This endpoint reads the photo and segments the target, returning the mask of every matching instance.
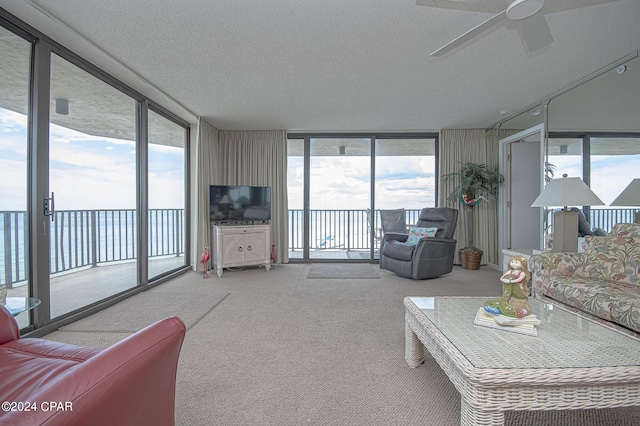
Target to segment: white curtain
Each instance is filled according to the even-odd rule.
[[[270,186],[272,195],[271,243],[276,245],[277,263],[288,263],[288,211],[287,188],[287,139],[285,131],[219,131],[217,140],[212,147],[210,159],[210,167],[214,168],[213,179],[209,184],[216,184]]]
[[[199,267],[200,256],[205,246],[209,246],[213,255],[212,227],[209,220],[209,185],[244,185],[271,186],[272,193],[271,243],[276,245],[277,262],[282,263],[288,262],[288,213],[287,190],[287,140],[285,131],[220,131],[200,117],[198,124],[196,142],[196,154],[195,169],[196,193],[194,221],[194,269]]]
[[[439,170],[441,175],[459,171],[460,163],[470,162],[486,164],[490,167],[496,166],[498,162],[498,151],[492,142],[488,144],[485,129],[445,129],[440,131],[439,142]],[[497,205],[495,202],[482,202],[474,207],[474,245],[484,252],[481,264],[493,263],[497,265],[498,261]],[[439,188],[439,205],[458,208],[460,212],[454,238],[458,241],[456,253],[455,263],[459,264],[458,250],[466,245],[466,237],[465,220],[469,210],[458,201],[451,203],[446,200],[457,182],[454,181],[444,182],[440,179]]]
[[[215,172],[218,170],[214,166],[213,155],[214,148],[218,143],[218,130],[206,121],[199,117],[197,128],[195,170],[194,174],[196,183],[195,190],[195,202],[193,203],[195,207],[194,224],[194,245],[193,249],[194,269],[199,268],[200,255],[204,250],[204,246],[212,247],[210,223],[209,218],[209,185],[216,180]]]

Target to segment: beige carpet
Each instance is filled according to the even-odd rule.
[[[168,316],[179,315],[189,329],[209,312],[227,296],[227,292],[217,290],[214,286],[216,278],[203,279],[202,274],[190,273],[136,295],[91,316],[58,329],[65,332],[87,332],[132,333]]]
[[[307,278],[314,279],[380,279],[378,272],[379,266],[366,263],[316,263],[309,266]]]
[[[410,369],[404,359],[404,307],[402,301],[405,296],[465,295],[494,297],[501,293],[498,271],[483,267],[478,271],[468,271],[455,267],[453,273],[434,280],[417,281],[401,278],[387,271],[378,271],[379,279],[352,280],[346,286],[343,279],[306,279],[310,265],[279,265],[270,271],[254,269],[225,273],[222,278],[212,277],[206,284],[209,291],[229,295],[191,327],[187,333],[180,357],[176,394],[176,424],[181,425],[279,425],[320,425],[324,426],[365,425],[459,425],[460,396],[434,360],[429,357],[420,368]],[[583,426],[640,425],[640,408],[546,412],[507,413],[506,424],[521,426],[579,425]],[[181,281],[189,280],[202,284],[199,274],[191,273]],[[79,339],[82,333],[63,332]]]

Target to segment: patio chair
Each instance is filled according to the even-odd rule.
[[[406,214],[405,209],[401,209],[387,210],[380,210],[382,234],[382,238],[386,232],[406,233]]]
[[[425,230],[430,229],[434,236],[419,238],[413,245],[407,233],[386,232],[383,239],[380,252],[380,268],[394,272],[400,276],[416,279],[431,279],[452,271],[456,245],[457,241],[453,237],[457,225],[458,209],[443,208],[426,208],[422,209],[415,227]]]

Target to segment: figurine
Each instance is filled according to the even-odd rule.
[[[509,269],[500,279],[503,284],[503,293],[500,299],[491,299],[486,301],[484,305],[485,311],[494,314],[501,314],[509,317],[522,318],[532,314],[532,310],[528,302],[529,289],[528,284],[530,277],[530,273],[527,268],[527,262],[525,258],[521,256],[513,256],[509,262]]]
[[[204,251],[201,257],[200,263],[202,263],[204,267],[204,272],[203,279],[205,278],[209,278],[208,269],[208,263],[210,259],[209,247],[205,245]]]

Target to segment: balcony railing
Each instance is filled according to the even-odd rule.
[[[54,274],[80,268],[113,262],[134,260],[137,256],[137,247],[136,232],[137,227],[136,210],[86,210],[56,211],[54,220],[50,222],[50,272]],[[19,211],[1,211],[0,216],[3,246],[0,248],[3,261],[0,277],[0,284],[12,284],[26,280],[26,272],[28,260],[27,245],[27,213]],[[148,249],[149,257],[170,256],[179,256],[184,254],[184,209],[151,209],[149,213],[149,237]]]
[[[52,274],[111,262],[135,260],[137,253],[136,228],[137,223],[135,210],[76,210],[55,212],[55,220],[50,223],[51,252],[50,269]],[[310,227],[308,246],[310,250],[354,250],[365,251],[371,249],[371,233],[373,229],[373,248],[378,250],[380,242],[379,224],[381,223],[379,211],[375,211],[373,221],[368,210],[345,209],[341,210],[313,210],[309,211]],[[0,211],[0,237],[2,241],[1,254],[0,284],[6,284],[10,287],[15,283],[26,280],[28,259],[27,246],[27,213],[22,211]],[[150,257],[184,255],[184,209],[154,209],[149,211],[149,230],[150,238],[148,249]],[[628,223],[633,222],[636,209],[591,209],[590,224],[607,232],[618,222]],[[304,247],[304,233],[303,210],[289,210],[289,251],[302,251]],[[420,210],[406,210],[408,224],[416,223]]]
[[[371,249],[371,229],[374,233],[373,249],[379,248],[380,232],[376,230],[380,227],[381,220],[379,211],[375,211],[375,216],[372,220],[369,210],[362,210],[344,209],[342,210],[309,210],[309,217],[310,228],[309,237],[309,250],[325,250],[329,249],[350,251],[355,250],[365,251]],[[304,210],[289,210],[289,251],[302,251],[304,247],[304,220]],[[420,210],[406,210],[406,224],[416,223]]]

